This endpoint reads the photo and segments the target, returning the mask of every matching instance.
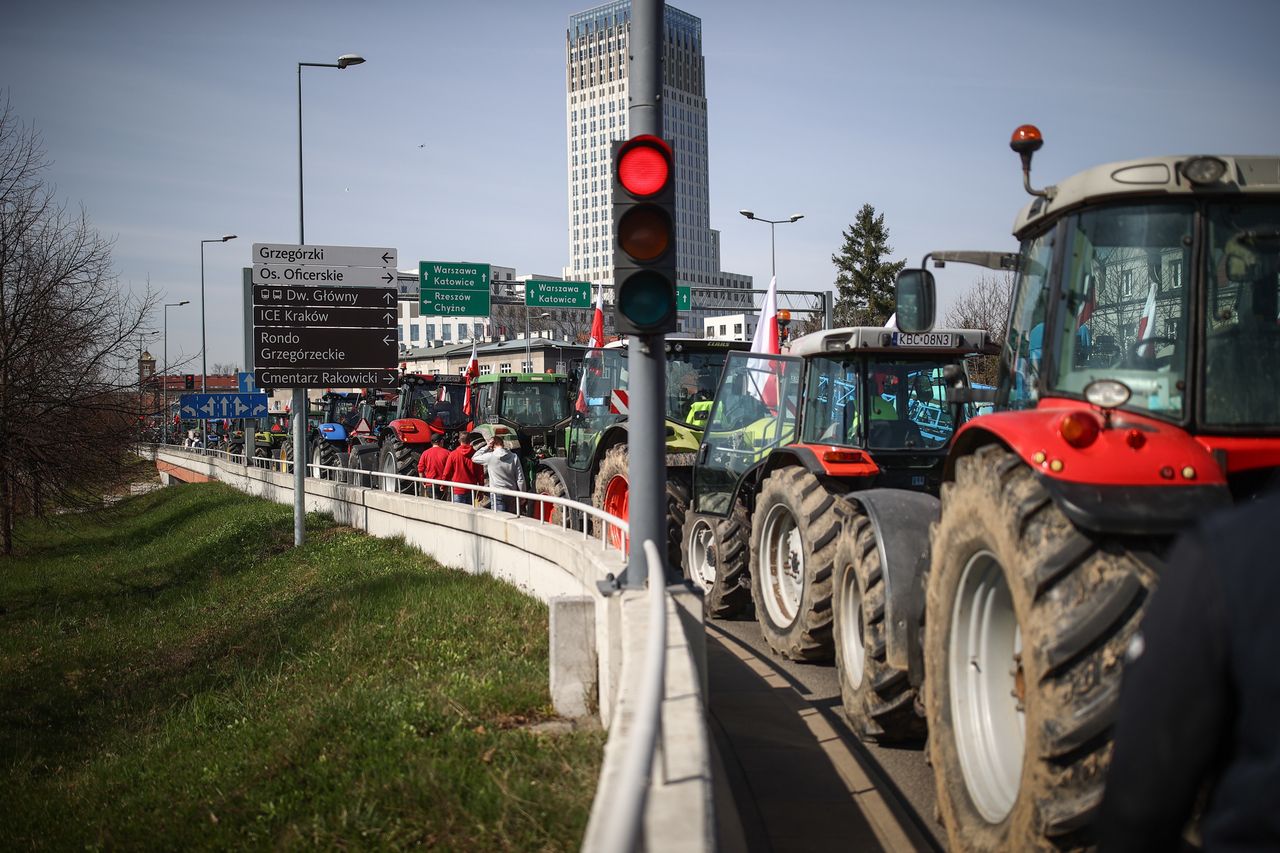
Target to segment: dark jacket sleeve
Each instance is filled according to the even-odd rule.
[[[1112,761],[1100,815],[1100,851],[1176,851],[1202,785],[1209,779],[1228,726],[1230,696],[1227,670],[1228,644],[1224,591],[1201,533],[1190,534],[1177,544],[1141,625],[1141,654],[1126,665]]]

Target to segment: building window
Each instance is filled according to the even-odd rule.
[[[420,340],[419,333],[420,335],[420,327],[416,324],[410,324],[410,341],[417,344]]]
[[[451,337],[452,327],[447,324],[442,324],[441,330],[442,332],[441,339],[444,341],[451,341]]]
[[[483,364],[479,366],[479,375],[487,375],[492,373],[492,364]]]
[[[425,327],[425,334],[426,340],[435,340],[435,328],[434,324],[427,324]]]
[[[521,361],[521,372],[528,373],[532,372],[532,361]]]
[[[508,374],[512,372],[512,367],[511,363],[501,363],[499,367],[500,373],[504,374]]]

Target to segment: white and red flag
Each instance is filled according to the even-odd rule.
[[[776,286],[776,276],[771,279],[763,301],[760,318],[751,345],[751,352],[766,353],[775,355],[780,353]],[[778,393],[776,376],[770,375],[759,392],[761,401],[772,411],[777,410]]]
[[[472,396],[471,383],[474,378],[479,375],[477,347],[475,340],[473,338],[473,345],[468,365],[465,372],[466,382],[466,386],[463,409],[465,414],[469,417],[473,414],[472,409]]]
[[[1156,302],[1155,298],[1156,284],[1153,279],[1149,286],[1149,290],[1143,312],[1138,322],[1137,333],[1137,341],[1141,342],[1154,336],[1154,331],[1156,315]],[[1148,358],[1154,355],[1153,346],[1149,343],[1138,348],[1138,357]]]
[[[602,346],[604,341],[603,296],[603,285],[598,290],[588,345],[589,350],[593,350]],[[586,386],[587,369],[584,363],[579,391],[575,407],[576,411],[584,414],[588,411],[585,394]],[[591,356],[591,352],[587,352],[588,358]]]

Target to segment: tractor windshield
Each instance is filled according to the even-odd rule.
[[[583,363],[580,395],[576,393],[569,433],[569,465],[581,470],[589,465],[600,435],[606,428],[627,418],[626,393],[628,378],[626,351],[622,349],[596,349],[589,352]]]
[[[325,422],[330,423],[340,424],[350,432],[354,430],[361,420],[361,397],[356,394],[331,394],[326,403]]]
[[[443,382],[439,383],[412,384],[406,392],[411,396],[402,406],[403,417],[420,419],[430,423],[438,416],[441,420],[446,430],[451,431],[463,429],[469,419],[463,408],[465,399],[466,385],[460,382]]]
[[[550,426],[569,416],[569,405],[564,382],[503,382],[499,416],[519,424],[534,427]]]
[[[862,356],[841,358],[818,357],[811,360],[808,375],[802,440],[811,443],[860,447],[876,450],[931,450],[943,447],[950,439],[956,426],[946,402],[944,369],[953,359],[908,358],[889,356],[873,357]]]
[[[709,415],[710,405],[721,377],[729,350],[696,351],[688,348],[688,344],[677,342],[673,345],[669,344],[666,364],[667,378],[667,399],[665,416],[669,419],[701,429],[705,427]]]

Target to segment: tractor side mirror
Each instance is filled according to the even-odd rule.
[[[898,329],[904,333],[916,333],[929,331],[934,325],[936,301],[936,290],[934,276],[925,268],[908,268],[901,271],[897,278],[895,286],[896,308],[896,321]]]

